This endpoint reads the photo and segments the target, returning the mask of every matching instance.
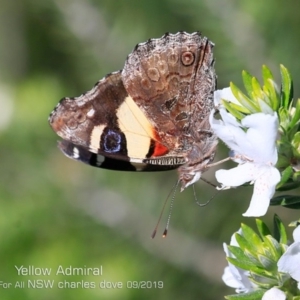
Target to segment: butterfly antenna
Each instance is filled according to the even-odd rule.
[[[210,168],[218,165],[223,163],[227,161],[229,161],[233,159],[234,158],[230,156],[226,158],[221,160],[214,163],[213,163],[206,165],[206,168]]]
[[[173,186],[168,195],[165,201],[162,209],[157,223],[153,232],[151,236],[152,239],[156,236],[157,230],[162,217],[164,211],[168,200],[172,192],[173,192],[173,195],[171,203],[171,207],[172,207],[175,194],[176,191],[179,183],[179,179],[174,186]],[[167,227],[169,222],[170,216],[169,214],[169,216],[167,225]],[[163,237],[165,237],[164,234]],[[166,229],[165,230],[166,232]]]
[[[170,206],[169,213],[166,226],[163,233],[162,237],[165,238],[167,236],[170,220],[172,212],[172,210],[174,205],[174,201],[177,189],[178,186],[180,181],[178,180],[175,186],[174,185],[173,193],[173,197],[172,195]]]
[[[201,177],[201,180],[210,185],[214,187],[214,188],[218,187],[216,185],[205,179]],[[193,188],[194,190],[194,186],[193,184]]]
[[[194,184],[193,185],[192,184],[193,188],[194,197],[196,204],[200,206],[201,207],[203,207],[210,203],[216,196],[219,192],[219,190],[217,190],[213,196],[206,202],[205,203],[201,203],[198,201],[195,189]],[[202,179],[205,183],[206,182],[211,185],[215,187],[216,187],[215,185],[207,181]]]

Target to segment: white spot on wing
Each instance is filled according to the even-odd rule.
[[[104,128],[105,130],[105,125],[98,125],[93,128],[90,138],[90,149],[95,150],[95,152],[100,148],[100,144],[101,136],[103,132]]]
[[[130,158],[129,162],[130,161],[132,163],[141,163],[144,161],[142,159]]]
[[[78,159],[80,156],[79,151],[77,147],[74,147],[73,150],[73,158]]]
[[[97,155],[97,159],[96,164],[99,168],[104,161],[105,159],[105,157],[101,155]]]
[[[95,111],[93,108],[91,109],[87,112],[87,117],[91,118],[92,117],[94,116]]]

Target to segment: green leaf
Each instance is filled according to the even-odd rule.
[[[258,78],[253,77],[252,80],[253,96],[253,97],[256,101],[257,98],[263,99],[263,94],[262,89],[257,79]]]
[[[262,254],[258,254],[257,256],[260,262],[264,269],[268,270],[266,271],[270,271],[274,270],[274,266],[276,270],[277,263],[276,265],[276,263],[277,262],[267,256]]]
[[[250,279],[252,275],[255,276],[262,276],[260,277],[265,278],[264,282],[266,282],[270,280],[273,280],[275,278],[273,272],[268,271],[264,269],[257,268],[256,270],[252,269],[251,269],[249,274],[251,275],[250,278],[249,276]]]
[[[280,104],[280,96],[278,93],[277,87],[276,84],[273,79],[269,79],[266,84],[266,87],[268,91],[268,98],[270,102],[270,105],[274,111],[278,111],[277,110]]]
[[[261,267],[261,264],[257,258],[257,253],[254,254],[250,252],[250,251],[246,249],[244,252],[247,258],[255,265]]]
[[[288,109],[289,105],[293,98],[293,84],[291,76],[288,70],[282,65],[280,65],[281,77],[282,84],[281,91],[281,106],[287,109]]]
[[[293,156],[294,154],[295,158],[300,159],[300,132],[297,132],[294,136],[292,142],[292,147],[293,145],[292,151],[293,149]]]
[[[270,70],[267,66],[263,65],[262,70],[262,74],[264,83],[264,87],[263,89],[266,93],[268,96],[270,103],[270,105],[275,112],[278,108],[280,104],[279,101],[280,101],[280,97],[277,86],[274,79],[273,75]]]
[[[230,85],[231,90],[236,99],[240,102],[242,106],[243,106],[247,109],[252,113],[255,113],[259,111],[259,107],[249,98],[244,94],[243,95],[242,91],[231,82]]]
[[[257,275],[256,274],[252,274],[252,271],[251,273],[250,278],[253,283],[254,283],[261,288],[269,289],[270,287],[278,285],[278,281],[276,277],[272,276],[267,276],[269,277]]]
[[[295,106],[295,110],[294,114],[290,123],[290,127],[292,128],[293,127],[298,123],[299,123],[300,117],[300,99],[297,99]]]
[[[248,245],[247,249],[252,251],[249,252],[256,254],[259,248],[260,249],[262,245],[262,240],[256,232],[250,227],[244,224],[241,224],[242,233],[242,237],[246,240],[249,246]],[[240,243],[239,245],[241,246]]]
[[[271,101],[268,100],[270,99],[266,96],[265,95],[263,99],[258,98],[257,101],[258,104],[260,108],[260,112],[261,111],[267,114],[273,114],[274,110],[273,110]]]
[[[246,116],[242,113],[248,114],[251,112],[249,111],[243,107],[237,104],[226,101],[223,100],[222,103],[227,110],[235,117],[240,120],[241,120]]]
[[[274,227],[274,237],[279,243],[283,244],[287,244],[287,236],[286,232],[285,227],[280,218],[275,214],[273,219]]]
[[[257,238],[254,242],[253,237],[252,235],[251,237],[250,230],[253,230],[244,224],[242,224],[243,231],[243,235],[241,235],[237,233],[236,232],[235,237],[240,249],[242,250],[243,258],[244,259],[246,258],[245,257],[255,265],[259,265],[260,267],[260,263],[257,257],[257,253],[260,249],[262,245],[262,240],[258,237],[254,231],[252,231],[253,235],[256,235]],[[248,232],[246,234],[247,236],[247,240],[244,234],[244,230]],[[244,228],[248,227],[247,229]]]
[[[275,279],[277,284],[278,282],[277,274],[275,275],[271,272],[267,272],[267,271],[262,269],[262,271],[258,273],[253,271],[250,271],[249,276],[250,279],[262,283],[266,283],[271,284],[269,283],[274,283],[274,281]]]
[[[253,92],[252,83],[252,78],[253,76],[249,73],[246,71],[242,71],[242,76],[244,85],[246,90],[249,97],[251,97]]]
[[[299,184],[300,186],[300,171],[295,171],[297,172],[294,172],[293,176],[293,180],[297,181]]]
[[[244,260],[242,260],[230,257],[227,257],[227,261],[235,266],[239,268],[247,271],[251,271],[256,273],[259,274],[264,274],[264,272],[267,272],[262,268],[261,268],[254,263],[250,260],[248,258]]]
[[[269,68],[265,65],[263,65],[262,68],[262,75],[264,84],[267,85],[268,80],[270,79],[274,81],[274,78],[272,73]]]
[[[271,199],[270,204],[271,205],[273,206],[280,205],[287,208],[294,209],[300,209],[300,195],[281,195]]]
[[[225,299],[232,300],[261,300],[262,298],[262,297],[266,291],[261,289],[259,290],[258,290],[246,293],[237,294],[225,296]]]
[[[276,189],[278,189],[284,185],[292,175],[293,173],[293,168],[290,166],[289,165],[286,169],[281,172],[281,179],[279,183],[277,185]]]
[[[263,240],[265,236],[270,235],[271,235],[271,233],[269,229],[264,222],[259,219],[256,219],[256,225],[260,234]]]
[[[256,265],[256,263],[251,260],[240,247],[228,245],[228,248],[230,252],[234,255],[236,260],[240,262],[244,265],[246,265],[249,267],[255,267]],[[232,258],[228,257],[227,260],[231,259]]]
[[[285,253],[288,247],[288,246],[284,244],[279,244],[281,245],[281,249],[282,253]]]
[[[294,181],[290,179],[289,179],[287,183],[286,183],[281,187],[276,190],[279,191],[289,191],[293,189],[295,189],[299,187],[300,187],[300,182]],[[293,175],[293,179],[294,177],[296,173],[294,173]],[[275,203],[274,205],[276,205]],[[278,205],[280,205],[279,203]]]
[[[282,254],[281,252],[281,248],[279,243],[276,239],[269,235],[267,236],[265,236],[264,241],[265,245],[264,246],[268,248],[268,258],[273,260],[275,263],[275,268],[277,268],[276,264],[278,259],[279,259]]]
[[[290,123],[290,115],[288,109],[284,108],[285,107],[280,107],[278,111],[278,115],[280,120],[280,126],[286,131],[290,130],[289,129]]]

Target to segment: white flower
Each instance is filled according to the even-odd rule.
[[[275,287],[274,287],[265,292],[265,293],[262,298],[262,300],[285,300],[286,298],[286,296],[284,292],[279,289]]]
[[[235,266],[228,262],[228,266],[224,269],[224,273],[222,277],[222,279],[226,285],[236,289],[237,294],[238,293],[244,293],[249,292],[254,290],[256,286],[254,283],[249,280],[248,275],[249,277],[249,272],[239,268]],[[223,246],[227,257],[234,257],[234,256],[229,250],[226,244],[224,242]],[[238,246],[238,243],[236,242],[235,235],[232,235],[230,245],[237,246]],[[238,233],[242,234],[242,230],[239,230]]]
[[[214,105],[218,107],[221,103],[221,99],[225,99],[226,101],[236,103],[234,104],[240,105],[239,101],[235,98],[232,92],[230,87],[220,90],[216,90],[214,93]]]
[[[245,117],[239,122],[221,106],[219,109],[222,120],[214,119],[214,111],[210,116],[210,124],[215,134],[233,151],[232,159],[240,165],[229,170],[218,170],[216,173],[216,180],[221,183],[223,188],[237,187],[247,182],[254,183],[254,190],[249,209],[242,215],[247,216],[261,216],[265,214],[268,208],[270,200],[275,192],[276,185],[280,180],[280,172],[274,167],[278,158],[276,146],[276,140],[279,126],[277,114],[254,113]],[[223,98],[222,91],[225,92],[225,96],[230,97],[234,96],[229,94],[227,89],[215,92],[215,103],[220,102],[220,98]],[[233,102],[238,101],[235,99],[227,99]]]
[[[300,226],[297,226],[293,233],[294,241],[289,247],[288,247],[286,252],[282,255],[277,264],[279,273],[280,272],[286,273],[288,274],[294,279],[298,282],[298,289],[300,289]]]

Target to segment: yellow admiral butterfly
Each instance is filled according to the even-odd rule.
[[[127,58],[123,70],[109,74],[98,82],[93,89],[76,98],[65,98],[60,101],[49,117],[49,122],[53,130],[63,139],[59,144],[60,150],[68,157],[96,167],[115,170],[136,171],[160,171],[178,168],[182,190],[199,179],[202,173],[213,159],[217,144],[217,140],[209,125],[208,117],[213,107],[213,94],[216,87],[216,77],[214,68],[213,49],[214,44],[197,32],[190,34],[182,31],[175,34],[166,33],[162,38],[148,40],[147,42],[138,44]]]

